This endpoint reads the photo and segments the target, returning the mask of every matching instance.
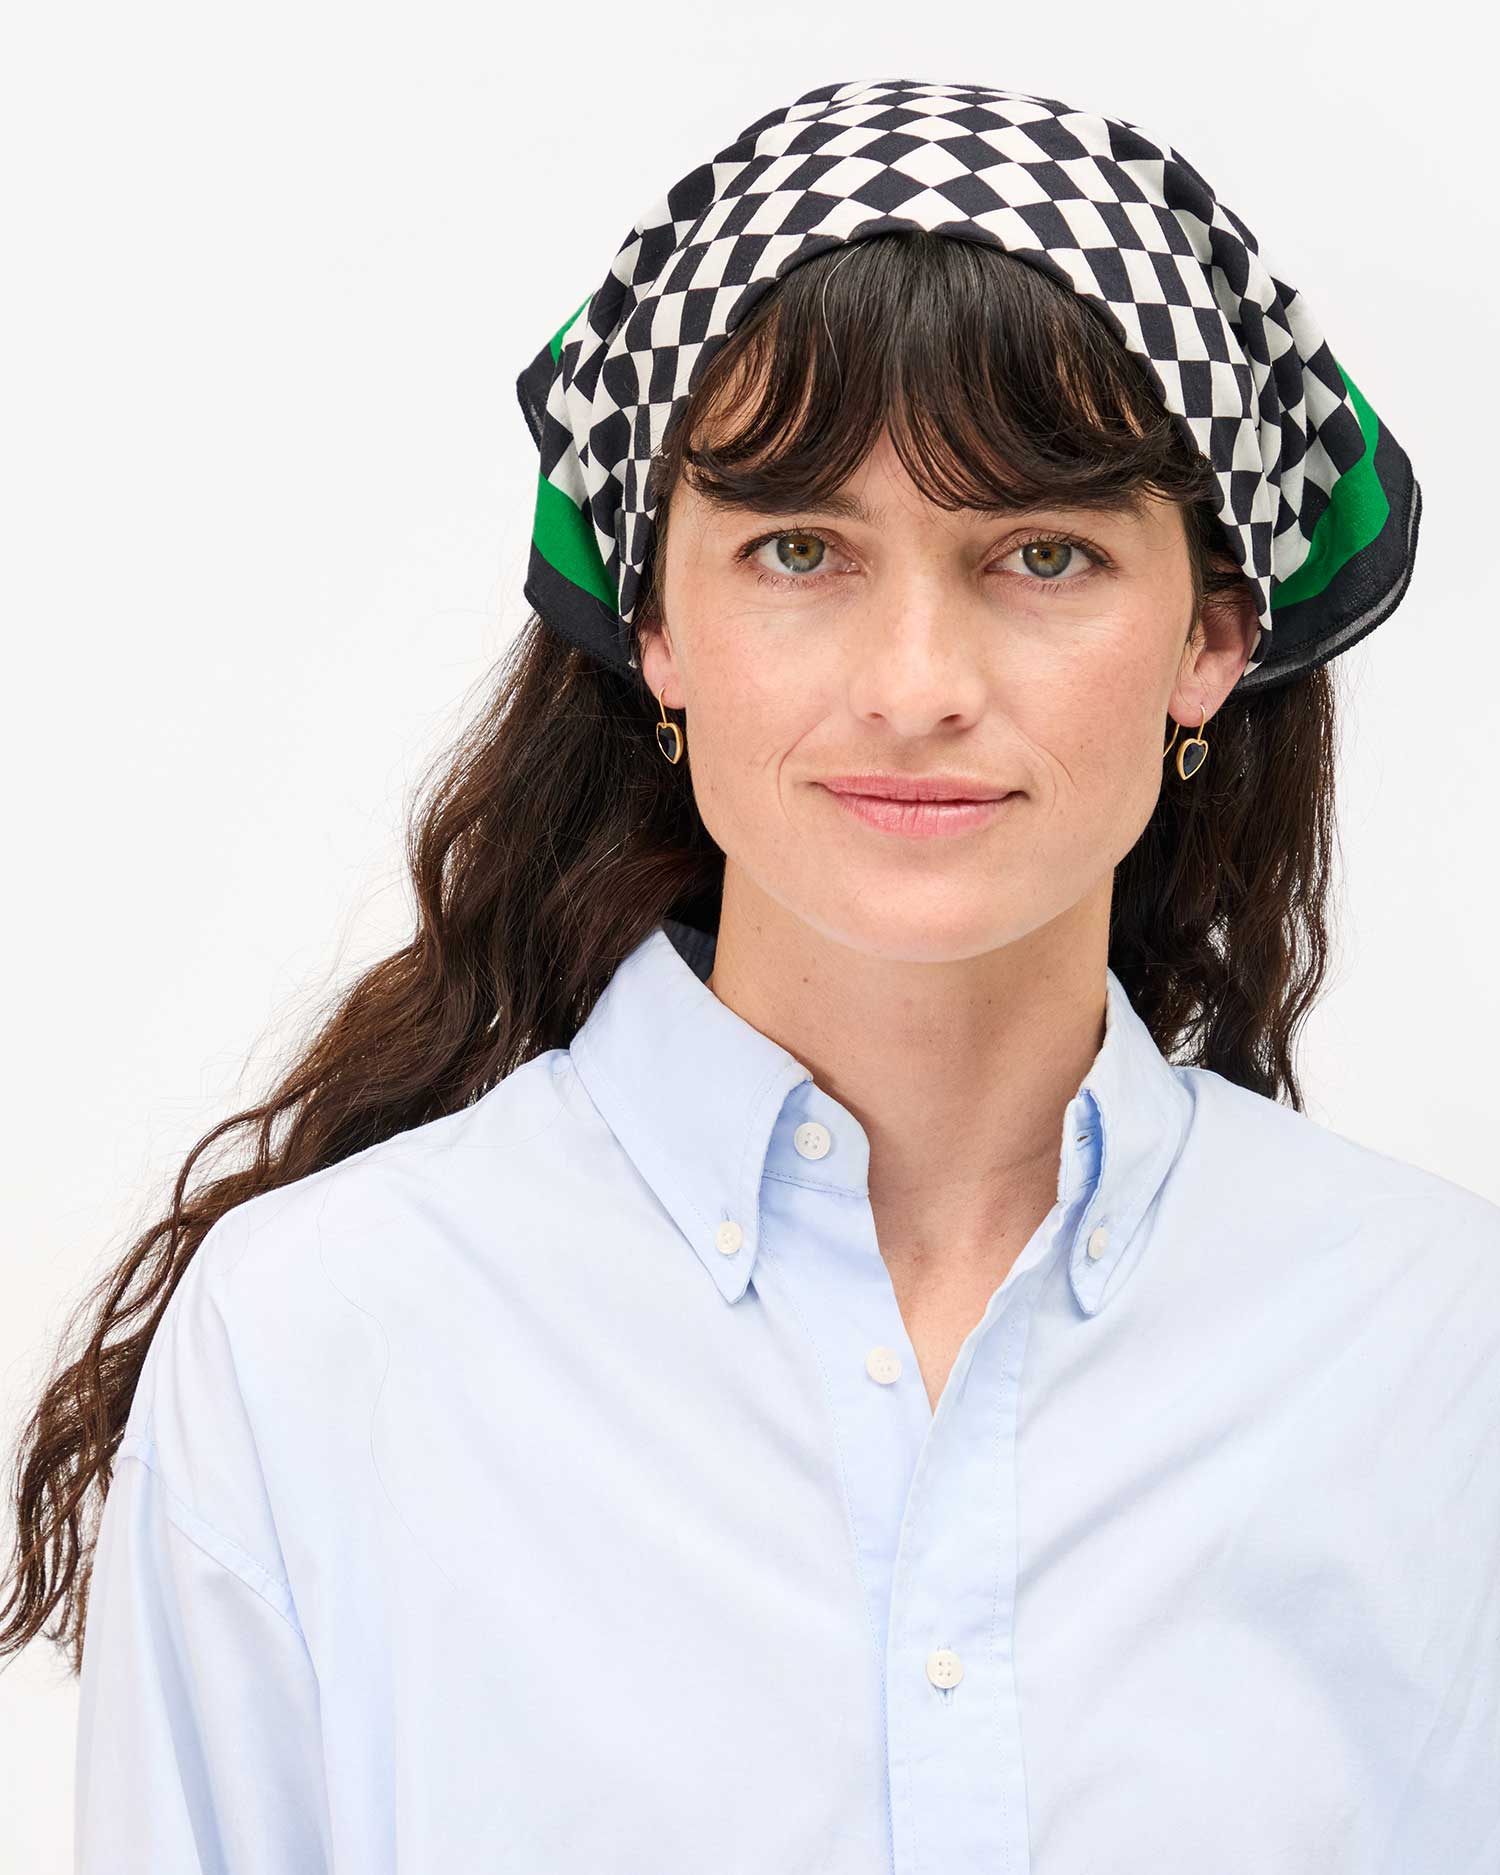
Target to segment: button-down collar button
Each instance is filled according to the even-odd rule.
[[[739,1224],[731,1220],[723,1222],[718,1226],[715,1235],[715,1243],[719,1251],[727,1255],[732,1254],[740,1248],[743,1241],[743,1230]]]
[[[831,1135],[825,1126],[815,1121],[808,1121],[798,1126],[793,1134],[796,1151],[805,1158],[814,1160],[823,1158],[831,1148]]]
[[[1108,1234],[1106,1229],[1102,1226],[1095,1229],[1090,1235],[1087,1245],[1087,1253],[1091,1259],[1097,1259],[1104,1254],[1108,1246]]]
[[[952,1649],[940,1648],[929,1655],[926,1664],[927,1676],[933,1685],[942,1688],[948,1688],[957,1684],[963,1676],[963,1665],[958,1655]]]
[[[898,1379],[902,1371],[901,1359],[896,1351],[886,1346],[877,1346],[868,1353],[865,1365],[870,1377],[881,1384],[888,1385]]]

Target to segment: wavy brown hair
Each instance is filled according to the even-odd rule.
[[[147,1346],[178,1281],[211,1226],[234,1206],[472,1102],[541,1050],[567,1046],[622,958],[668,914],[716,931],[724,860],[697,813],[688,763],[663,762],[654,737],[659,710],[641,678],[559,638],[533,613],[499,666],[489,695],[449,752],[420,780],[405,840],[415,915],[410,939],[346,988],[261,1102],[210,1128],[187,1155],[160,1216],[83,1298],[18,1447],[14,1478],[16,1537],[0,1634],[0,1656],[45,1633],[80,1671],[96,1524]],[[993,508],[1144,488],[1180,504],[1193,585],[1194,623],[1245,585],[1216,513],[1212,471],[1161,405],[1149,377],[1091,306],[1043,271],[993,248],[911,230],[844,245],[802,262],[772,286],[710,357],[651,469],[658,499],[657,568],[679,481],[781,514],[816,502],[855,471],[886,426],[912,479],[935,503]],[[1211,760],[1185,785],[1168,766],[1153,817],[1115,872],[1108,959],[1163,1052],[1298,1108],[1292,1041],[1325,976],[1334,776],[1332,684],[1323,665],[1282,684],[1231,693],[1214,717]],[[638,631],[661,628],[650,567]]]

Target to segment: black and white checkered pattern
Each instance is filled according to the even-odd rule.
[[[974,85],[895,80],[827,84],[756,120],[731,144],[681,179],[633,226],[603,282],[518,379],[518,391],[541,454],[542,507],[564,495],[581,524],[573,559],[535,546],[526,594],[551,626],[618,665],[633,664],[630,628],[654,520],[644,498],[647,468],[695,372],[781,275],[828,247],[911,226],[1000,247],[1054,276],[1101,310],[1218,476],[1220,517],[1254,587],[1263,635],[1239,686],[1281,681],[1353,644],[1392,610],[1407,587],[1421,501],[1407,458],[1338,366],[1304,297],[1266,269],[1253,234],[1179,153],[1127,122],[1075,109],[1056,100]],[[603,579],[579,580],[577,553],[596,549]],[[1273,618],[1273,589],[1301,571],[1300,580]],[[1323,525],[1336,483],[1357,470]]]

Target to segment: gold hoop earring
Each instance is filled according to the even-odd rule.
[[[658,745],[666,759],[675,765],[680,760],[683,749],[683,735],[681,729],[667,718],[663,701],[664,691],[657,693],[663,721],[655,727]]]
[[[1207,710],[1200,706],[1201,712],[1199,731],[1185,740],[1177,752],[1176,767],[1179,777],[1186,780],[1199,770],[1207,759],[1208,743],[1202,732]],[[1163,754],[1163,759],[1170,753],[1182,726],[1176,724],[1172,738]]]

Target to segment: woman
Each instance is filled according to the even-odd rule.
[[[53,1614],[81,1669],[77,1843],[84,1875],[161,1870],[833,1875],[928,1871],[1478,1871],[1500,1847],[1500,1377],[1500,1207],[1305,1116],[1291,1046],[1325,973],[1334,765],[1332,659],[1390,615],[1410,578],[1421,499],[1406,456],[1240,221],[1181,156],[1121,121],[978,85],[828,84],[756,122],[637,221],[604,278],[518,380],[541,466],[525,630],[490,707],[430,791],[411,842],[418,930],[363,978],[270,1097],[199,1142],[162,1220],[94,1299],[86,1343],[41,1400],[21,1458],[11,1646]],[[197,1154],[235,1128],[255,1142],[246,1165],[187,1189]],[[92,1553],[84,1525],[95,1481],[108,1492]]]

